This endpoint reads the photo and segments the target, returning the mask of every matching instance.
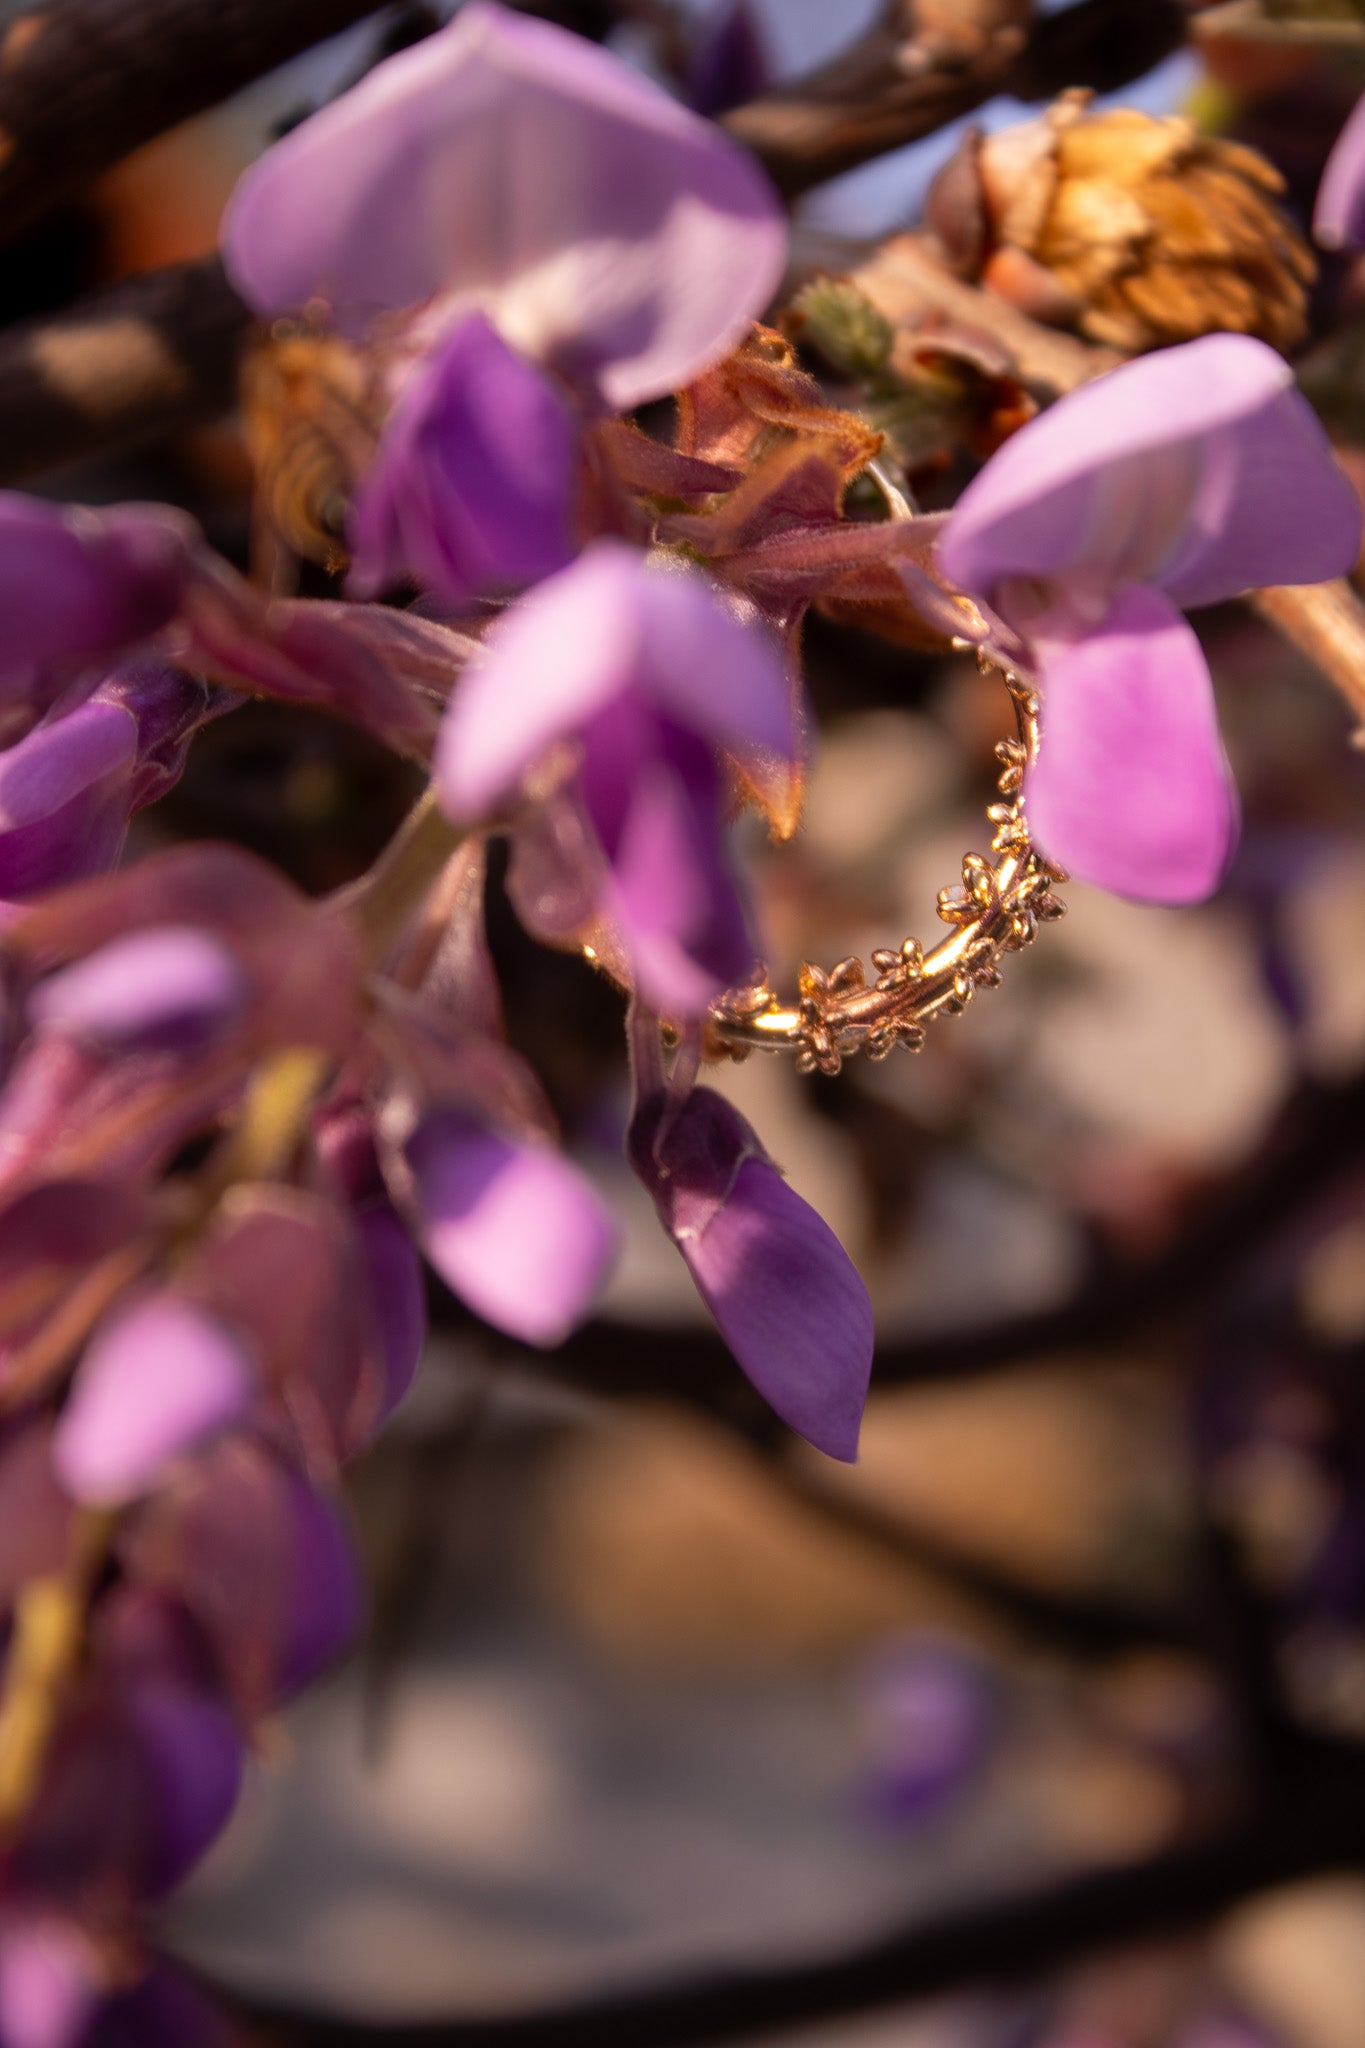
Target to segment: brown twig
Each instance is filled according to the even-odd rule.
[[[1079,83],[1110,91],[1141,76],[1185,39],[1186,16],[1175,0],[1083,0],[1060,15],[1037,18],[1025,0],[891,0],[876,25],[863,38],[821,68],[726,115],[724,125],[761,158],[780,191],[791,199],[831,177],[937,130],[1002,91],[1037,100]]]
[[[0,484],[10,485],[69,461],[87,460],[170,435],[228,411],[235,402],[240,344],[252,318],[229,284],[216,257],[137,276],[86,300],[69,313],[0,329]]]
[[[104,170],[146,141],[223,99],[294,55],[375,11],[373,0],[166,0],[36,0],[9,20],[0,43],[0,233],[9,240],[85,188]]]
[[[276,2048],[561,2048],[693,2048],[881,2008],[970,1986],[1034,1980],[1083,1955],[1203,1926],[1228,1905],[1311,1873],[1360,1869],[1365,1862],[1365,1761],[1347,1745],[1304,1739],[1289,1749],[1264,1802],[1245,1821],[1210,1840],[1179,1846],[1141,1863],[1044,1884],[1020,1897],[959,1909],[893,1929],[855,1953],[721,1970],[539,2012],[410,2024],[376,2023],[315,2014],[252,2013]]]

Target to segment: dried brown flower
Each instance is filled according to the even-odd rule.
[[[1066,94],[1040,118],[985,138],[974,135],[941,174],[930,200],[930,218],[955,264],[1037,318],[1075,328],[1091,339],[1134,352],[1220,330],[1248,333],[1288,352],[1302,340],[1306,327],[1306,289],[1314,275],[1313,256],[1276,201],[1284,182],[1263,157],[1236,143],[1202,135],[1182,116],[1153,117],[1129,108],[1090,113],[1084,93]]]

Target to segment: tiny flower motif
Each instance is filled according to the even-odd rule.
[[[227,1330],[186,1302],[164,1293],[120,1312],[96,1337],[84,1357],[54,1438],[53,1463],[58,1479],[72,1498],[88,1506],[109,1507],[129,1501],[155,1484],[168,1464],[240,1421],[251,1408],[256,1378],[250,1361]]]
[[[513,1336],[544,1348],[559,1343],[591,1307],[616,1255],[618,1232],[608,1209],[581,1173],[547,1141],[514,1139],[456,1109],[442,1109],[425,1116],[404,1148],[414,1179],[423,1247],[437,1272],[476,1313]]]
[[[362,588],[376,589],[402,567],[459,604],[476,580],[516,586],[565,558],[575,443],[560,384],[589,412],[627,409],[681,387],[732,347],[775,290],[785,259],[785,220],[762,171],[737,145],[609,54],[577,36],[482,0],[471,0],[447,28],[375,69],[364,82],[280,141],[240,182],[224,218],[223,255],[233,281],[263,317],[321,303],[344,332],[362,336],[378,314],[427,305],[427,326],[456,330],[401,392],[358,502],[351,534]]]
[[[854,1461],[876,1339],[871,1306],[856,1269],[824,1220],[790,1188],[743,1117],[716,1091],[699,1087],[680,1100],[660,1091],[640,1104],[628,1136],[628,1155],[733,1355],[758,1390],[782,1419],[833,1458]]]
[[[1227,599],[1253,586],[1321,581],[1349,570],[1360,543],[1360,508],[1288,366],[1263,344],[1243,336],[1215,335],[1125,365],[1068,395],[1013,437],[968,487],[939,540],[939,561],[948,578],[990,604],[1034,651],[1042,701],[1042,741],[1025,789],[1030,826],[1042,851],[1079,877],[1137,899],[1179,903],[1201,899],[1218,884],[1236,837],[1236,801],[1218,736],[1211,682],[1199,643],[1179,611]]]
[[[1314,238],[1327,249],[1365,247],[1365,97],[1360,98],[1331,151],[1318,188],[1312,222]]]
[[[601,910],[618,930],[644,1000],[670,1015],[697,1015],[715,994],[749,974],[755,954],[721,839],[725,801],[713,750],[723,748],[762,781],[774,762],[791,763],[799,752],[790,688],[775,641],[764,627],[727,603],[694,571],[657,568],[622,543],[602,542],[519,604],[490,635],[486,659],[467,673],[449,708],[438,744],[435,773],[444,809],[458,822],[470,822],[516,797],[524,776],[560,741],[579,742],[577,789],[605,865],[599,895]]]

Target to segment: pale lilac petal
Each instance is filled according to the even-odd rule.
[[[254,1375],[248,1357],[222,1327],[182,1300],[162,1294],[118,1314],[99,1332],[87,1350],[53,1438],[53,1466],[70,1497],[88,1506],[116,1506],[149,1489],[172,1460],[212,1439],[248,1412],[254,1391]]]
[[[576,437],[566,408],[548,378],[504,343],[485,317],[475,312],[443,336],[405,385],[384,428],[371,466],[355,496],[349,532],[352,560],[347,589],[358,598],[373,597],[403,580],[413,580],[456,610],[479,592],[520,588],[566,566],[573,552],[568,533]]]
[[[1365,96],[1358,102],[1330,152],[1318,189],[1312,223],[1314,238],[1326,248],[1365,247]]]
[[[285,137],[238,184],[224,222],[223,249],[230,276],[258,313],[269,316],[321,298],[350,332],[361,332],[376,311],[416,304],[443,290],[490,302],[508,340],[600,392],[609,409],[621,410],[685,384],[735,344],[778,286],[785,259],[785,225],[765,175],[740,148],[608,53],[561,29],[473,0],[445,30],[376,68],[361,84]]]
[[[876,1341],[868,1294],[851,1260],[825,1221],[789,1187],[742,1116],[717,1092],[700,1087],[679,1104],[657,1097],[641,1106],[627,1142],[631,1164],[648,1189],[726,1343],[753,1384],[782,1419],[831,1457],[854,1461]]]
[[[122,847],[133,802],[137,763],[137,724],[131,712],[110,703],[88,703],[36,727],[14,746],[0,753],[0,900],[17,901],[61,884],[104,872],[113,866]]]
[[[39,984],[28,1001],[33,1022],[73,1034],[111,1050],[201,1048],[226,1029],[242,1009],[248,991],[236,958],[222,943],[192,926],[153,926],[113,941]]]
[[[365,1262],[385,1370],[384,1391],[376,1426],[392,1412],[412,1382],[425,1344],[427,1319],[421,1266],[409,1236],[395,1212],[385,1203],[372,1203],[357,1214],[356,1225]]]
[[[954,584],[990,599],[1009,578],[1041,578],[1104,590],[1139,581],[1157,582],[1182,604],[1208,603],[1261,583],[1313,582],[1344,573],[1354,563],[1360,536],[1360,508],[1310,407],[1292,387],[1292,371],[1274,351],[1247,336],[1217,334],[1128,363],[1070,393],[1011,437],[967,488],[938,541],[939,565]]]
[[[1196,902],[1213,892],[1224,872],[1237,835],[1237,804],[1218,733],[1212,685],[1197,638],[1164,595],[1139,587],[1119,594],[1101,630],[1084,637],[1039,643],[1043,728],[1038,758],[1025,781],[1026,812],[1035,839],[1045,853],[1079,878],[1137,900],[1173,903]]]
[[[514,1140],[454,1110],[441,1110],[425,1118],[406,1146],[423,1218],[422,1242],[430,1262],[455,1293],[489,1323],[527,1342],[548,1348],[560,1342],[591,1308],[616,1254],[618,1231],[610,1212],[585,1177],[548,1142]]]
[[[736,754],[793,759],[799,750],[790,688],[775,641],[762,625],[739,617],[700,574],[653,569],[635,549],[604,540],[512,608],[489,639],[486,658],[463,675],[443,722],[434,762],[444,808],[456,821],[479,818],[513,795],[526,771],[556,742],[582,730],[603,708],[632,691],[644,695],[677,721]]]
[[[56,1920],[11,1921],[0,1934],[0,2039],[7,2048],[76,2048],[85,2034],[98,1999],[94,1981],[96,1963],[88,1945],[74,1929]]]

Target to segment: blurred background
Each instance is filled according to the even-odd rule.
[[[168,1913],[166,1943],[288,2040],[658,2042],[752,2038],[883,2048],[1365,2048],[1365,764],[1329,685],[1242,608],[1200,619],[1247,818],[1235,872],[1213,904],[1171,913],[1068,888],[1069,916],[921,1054],[809,1081],[764,1058],[716,1075],[860,1264],[878,1309],[883,1343],[856,1470],[783,1438],[725,1355],[619,1152],[627,1105],[617,998],[585,968],[521,937],[493,879],[491,913],[513,1038],[544,1074],[567,1132],[628,1220],[628,1251],[597,1324],[543,1361],[475,1332],[448,1298],[419,1384],[351,1485],[375,1594],[365,1649],[275,1726],[231,1831]],[[806,648],[823,737],[803,832],[789,848],[752,848],[775,979],[931,928],[935,892],[978,845],[1009,702],[969,661],[924,657],[815,620]],[[222,200],[263,143],[446,9],[391,7],[134,155],[3,259],[4,317],[41,316],[102,283],[211,251]],[[171,836],[226,836],[266,853],[310,889],[331,888],[368,863],[411,801],[410,772],[346,728],[272,706],[208,727],[176,792],[137,824],[143,849]],[[1182,52],[1117,97],[1157,112],[1181,105],[1268,150],[1304,200],[1365,63],[1229,46],[1213,66]],[[188,505],[227,555],[247,560],[251,469],[232,419],[40,479],[61,498],[162,497]],[[810,194],[800,218],[823,231],[869,238],[911,221],[957,127]],[[808,69],[872,19],[862,0],[770,0],[755,9],[774,78]],[[624,8],[616,45],[649,62],[655,11]]]

